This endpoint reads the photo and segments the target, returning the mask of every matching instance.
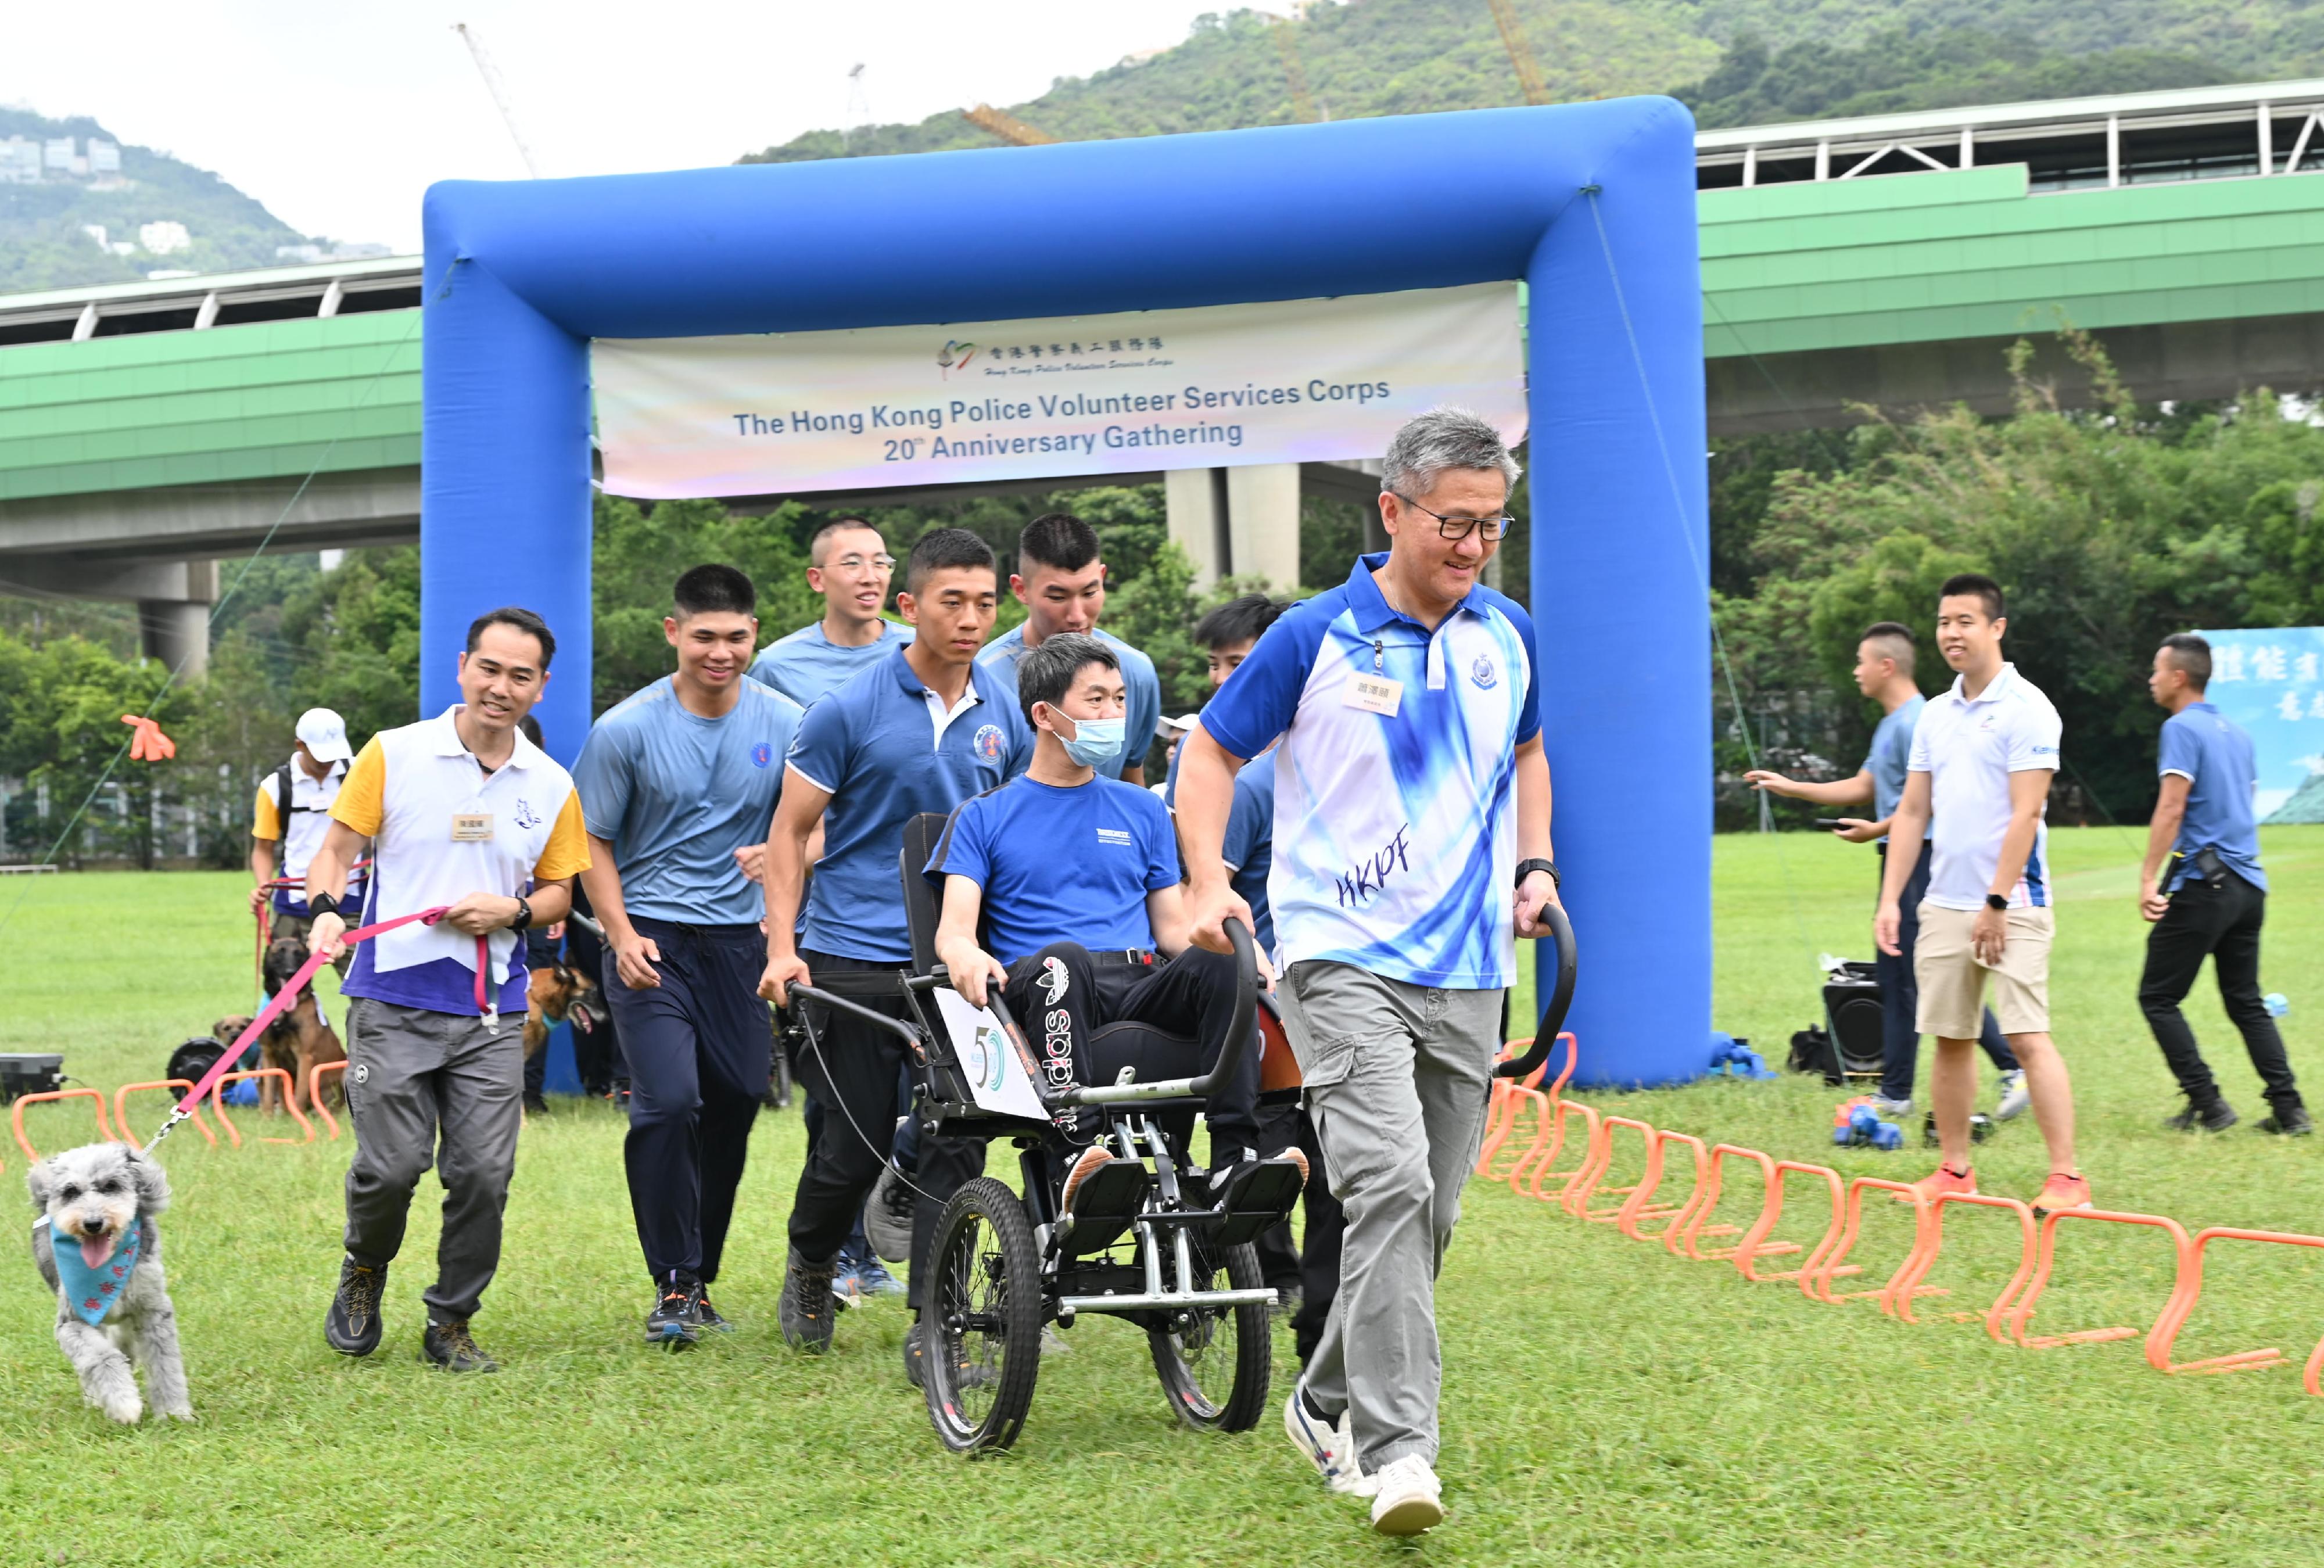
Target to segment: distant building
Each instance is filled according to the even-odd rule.
[[[88,141],[86,156],[89,171],[97,175],[118,174],[122,166],[119,144],[92,137]]]
[[[82,231],[100,248],[109,249],[107,227],[102,225],[83,225]]]
[[[69,137],[47,139],[43,145],[43,161],[46,169],[60,172],[70,172],[76,161],[74,138]]]
[[[175,221],[162,220],[141,225],[138,233],[139,243],[147,253],[157,255],[172,254],[189,248],[191,242],[190,235],[184,225]]]
[[[40,143],[17,136],[11,136],[0,142],[0,183],[40,183],[42,177],[42,150]]]
[[[395,253],[388,244],[374,242],[338,243],[331,250],[329,259],[336,261],[364,260],[387,256]]]
[[[274,254],[277,260],[296,262],[312,264],[320,263],[324,258],[323,247],[313,244],[275,246]]]

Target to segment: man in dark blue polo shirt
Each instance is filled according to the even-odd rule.
[[[2257,783],[2253,744],[2247,733],[2203,699],[2211,669],[2210,645],[2197,634],[2167,636],[2155,655],[2149,683],[2153,699],[2171,713],[2160,737],[2160,790],[2140,879],[2142,915],[2153,923],[2139,993],[2140,1006],[2189,1103],[2165,1124],[2176,1130],[2225,1130],[2240,1120],[2220,1093],[2180,1007],[2208,955],[2212,958],[2224,1010],[2238,1028],[2273,1111],[2258,1124],[2264,1132],[2301,1136],[2313,1130],[2277,1028],[2262,999],[2258,973],[2267,883],[2260,864],[2253,795]]]
[[[735,850],[758,842],[777,798],[800,706],[745,676],[757,632],[755,586],[733,567],[709,563],[679,576],[664,632],[677,652],[678,669],[611,708],[594,726],[574,770],[592,851],[589,892],[605,936],[601,983],[625,1044],[632,1080],[624,1159],[639,1238],[657,1297],[644,1326],[648,1342],[677,1348],[695,1343],[699,1330],[725,1326],[707,1296],[716,1278],[753,1122],[770,1073],[770,1037],[765,1004],[755,993],[762,960],[761,892],[736,863]]]
[[[851,974],[891,974],[911,958],[898,868],[904,825],[919,813],[943,812],[1024,770],[1033,752],[1008,674],[979,669],[975,659],[998,611],[997,567],[990,546],[966,530],[934,530],[912,548],[899,607],[915,624],[916,639],[818,701],[799,723],[767,844],[767,962],[760,992],[781,1006],[790,983],[819,984]],[[801,1173],[788,1224],[790,1248],[779,1316],[786,1341],[814,1354],[827,1349],[833,1331],[832,1266],[886,1161],[903,1047],[895,1036],[836,1012],[817,1026],[821,1049],[797,1063],[798,1078],[827,1110],[826,1126]],[[982,1142],[939,1137],[922,1140],[916,1181],[928,1198],[915,1212],[910,1302],[917,1310],[924,1291],[920,1268],[943,1202],[982,1165]],[[819,818],[825,831],[802,927],[798,918],[807,839]],[[865,998],[865,1005],[903,1016],[901,998]]]

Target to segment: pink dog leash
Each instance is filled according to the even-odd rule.
[[[232,1043],[173,1109],[166,1122],[139,1152],[149,1152],[181,1121],[189,1118],[193,1109],[273,1019],[295,1005],[300,992],[329,958],[318,953],[310,957]],[[479,1014],[486,1019],[488,1028],[497,1031],[498,1010],[489,977],[489,938],[480,935],[476,939],[477,951],[475,998]],[[350,945],[414,922],[434,925],[448,912],[448,906],[439,906],[345,932],[340,941]]]

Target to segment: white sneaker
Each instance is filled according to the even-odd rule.
[[[1314,1466],[1333,1492],[1361,1497],[1374,1495],[1378,1479],[1365,1476],[1356,1457],[1350,1416],[1344,1410],[1336,1424],[1329,1426],[1307,1412],[1302,1398],[1302,1386],[1296,1383],[1286,1404],[1284,1417],[1286,1433],[1296,1448]]]
[[[2002,1073],[1998,1082],[2003,1093],[1994,1113],[1994,1119],[1997,1121],[2011,1120],[2024,1112],[2030,1106],[2030,1093],[2026,1086],[2024,1071],[2021,1068]]]
[[[1877,1094],[1869,1097],[1869,1102],[1876,1114],[1885,1120],[1901,1121],[1912,1114],[1914,1102],[1912,1099],[1892,1100]]]
[[[1414,1536],[1437,1526],[1445,1517],[1441,1499],[1441,1484],[1428,1462],[1416,1454],[1408,1454],[1388,1462],[1379,1474],[1377,1493],[1371,1509],[1372,1526],[1377,1534],[1399,1536]]]

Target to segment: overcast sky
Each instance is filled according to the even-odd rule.
[[[161,148],[221,175],[302,232],[419,249],[420,193],[439,178],[524,178],[524,166],[452,23],[466,21],[480,37],[503,79],[518,125],[548,177],[712,165],[847,118],[849,68],[860,61],[872,119],[912,121],[982,100],[1003,105],[1038,96],[1056,76],[1084,76],[1127,55],[1178,42],[1198,14],[1228,8],[1225,0],[844,0],[844,4],[470,0],[356,5],[216,0],[202,5],[116,0],[103,5],[53,1],[7,6],[0,100],[51,115],[93,115],[125,141]]]

